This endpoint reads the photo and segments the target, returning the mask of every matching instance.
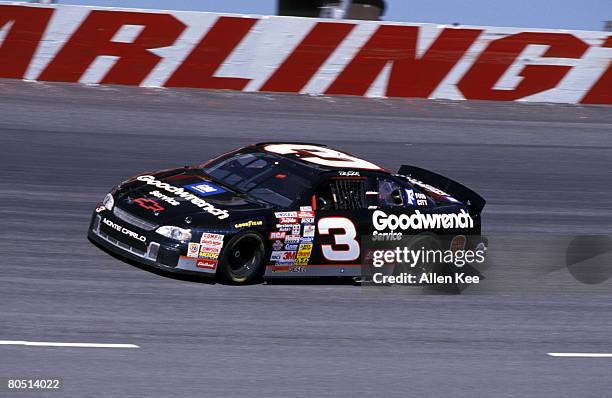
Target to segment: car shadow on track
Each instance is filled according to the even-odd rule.
[[[128,258],[119,255],[111,251],[92,240],[88,238],[89,242],[117,260],[132,266],[140,270],[163,277],[181,281],[206,284],[211,285],[224,283],[218,281],[212,277],[203,275],[198,273],[189,273],[186,271],[179,273],[165,270],[142,264]],[[358,285],[352,278],[310,278],[286,279],[264,280],[261,278],[251,283],[251,285],[263,284],[276,285]]]
[[[188,271],[184,271],[180,273],[169,271],[142,264],[128,258],[120,256],[100,245],[96,242],[88,238],[91,243],[98,248],[119,261],[130,265],[143,271],[163,277],[181,281],[212,285],[225,283],[218,281],[211,276],[207,276],[197,273],[188,273]],[[362,286],[365,286],[354,278],[326,277],[318,277],[316,278],[307,278],[267,279],[259,278],[248,285],[256,285],[261,284],[270,285],[312,285]],[[463,288],[455,286],[435,286],[422,288],[420,293],[429,294],[460,294]],[[478,273],[483,278],[482,274]]]

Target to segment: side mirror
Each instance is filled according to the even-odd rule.
[[[396,189],[392,191],[391,196],[392,199],[394,204],[398,206],[403,205],[403,201],[401,191],[402,190]]]

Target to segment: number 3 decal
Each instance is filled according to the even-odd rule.
[[[265,150],[270,152],[287,155],[288,154],[297,154],[301,155],[301,159],[308,162],[331,167],[346,168],[354,168],[363,169],[380,170],[380,167],[372,163],[329,148],[314,145],[300,144],[272,144],[266,146]]]
[[[334,250],[333,246],[328,244],[321,246],[322,253],[325,258],[330,261],[353,261],[358,259],[360,255],[360,246],[357,240],[357,232],[354,223],[349,219],[342,217],[327,217],[319,220],[318,225],[318,231],[320,235],[329,235],[331,229],[341,229],[344,233],[337,234],[333,234],[334,238],[334,244],[346,247],[345,249],[339,250]]]

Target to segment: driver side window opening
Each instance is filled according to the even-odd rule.
[[[353,210],[365,208],[365,179],[330,179],[319,187],[315,193],[316,208],[320,210]]]
[[[402,197],[402,189],[400,185],[393,180],[385,179],[378,179],[378,198],[379,206],[384,207],[391,207],[402,206],[404,205],[404,201]]]

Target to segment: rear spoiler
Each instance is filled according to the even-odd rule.
[[[406,165],[402,165],[397,174],[408,176],[440,190],[455,198],[468,206],[469,208],[477,213],[480,213],[486,204],[486,200],[481,196],[472,190],[448,178],[427,170],[414,166]]]

